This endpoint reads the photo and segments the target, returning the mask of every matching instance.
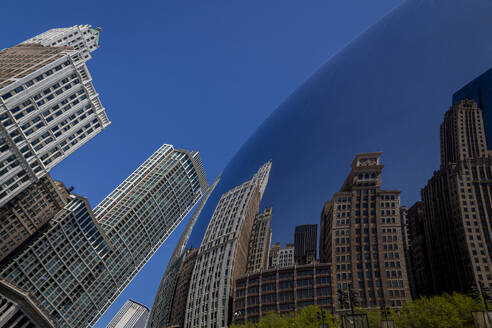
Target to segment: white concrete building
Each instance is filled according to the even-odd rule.
[[[245,273],[247,268],[248,252],[249,241],[255,216],[258,212],[260,202],[267,184],[272,162],[267,162],[258,170],[251,180],[245,182],[222,195],[215,209],[204,236],[194,268],[187,300],[185,324],[185,328],[208,328],[227,327],[229,308],[229,299],[232,291],[234,279]]]
[[[99,38],[102,30],[100,27],[94,28],[90,25],[75,25],[75,26],[64,28],[55,28],[47,31],[25,41],[21,44],[40,44],[49,47],[64,47],[69,46],[78,51],[81,56],[82,60],[86,61],[91,58],[91,52],[99,48]]]
[[[278,268],[292,266],[295,264],[294,256],[295,250],[294,244],[287,244],[285,248],[280,248],[280,242],[270,247],[269,260],[269,268],[273,268],[277,267]]]
[[[149,314],[149,310],[146,306],[134,301],[130,299],[123,306],[113,318],[106,328],[145,328],[146,324]]]
[[[66,32],[76,28],[51,30],[11,48],[0,50],[0,207],[47,173],[57,164],[108,126],[110,122],[96,92],[92,83],[92,78],[85,64],[85,54],[97,48],[99,37],[90,32],[89,41],[74,32]],[[68,42],[63,35],[68,34],[72,39],[82,37],[84,46],[76,50],[67,46]],[[51,34],[61,37],[62,43],[54,45],[44,46]],[[84,28],[76,27],[77,33],[84,33]]]

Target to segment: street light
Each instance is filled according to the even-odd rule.
[[[317,318],[318,320],[322,320],[322,322],[319,326],[319,328],[329,328],[329,324],[327,323],[325,323],[326,315],[326,314],[325,310],[321,309],[321,312],[317,312]]]
[[[381,306],[381,312],[384,318],[384,320],[381,320],[381,328],[395,328],[394,321],[392,320],[388,320],[388,316],[389,314],[390,308],[389,308],[385,306]]]

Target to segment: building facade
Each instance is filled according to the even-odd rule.
[[[492,159],[488,150],[482,111],[474,100],[463,100],[452,106],[446,113],[441,128],[441,167],[428,182],[421,192],[424,209],[424,225],[434,292],[439,293],[456,291],[467,292],[471,286],[482,283],[486,286],[492,286],[491,258],[492,254],[492,232],[490,228],[490,208],[492,208],[490,193],[492,173]]]
[[[0,262],[14,250],[24,241],[31,236],[53,217],[60,210],[67,204],[69,194],[65,187],[60,183],[55,181],[47,174],[28,187],[2,207],[0,209]]]
[[[269,252],[269,263],[268,268],[276,268],[289,267],[295,265],[294,255],[295,251],[294,250],[294,244],[287,244],[285,248],[281,247],[280,243],[275,243],[277,244],[272,245]]]
[[[130,176],[97,206],[93,214],[85,198],[71,196],[71,201],[31,240],[17,250],[0,265],[0,277],[28,291],[56,321],[57,326],[75,328],[92,326],[100,317],[197,202],[208,186],[198,153],[175,149],[169,145],[163,145]]]
[[[296,264],[300,265],[310,263],[316,260],[317,250],[317,224],[308,224],[304,225],[296,226],[295,231],[294,241],[295,249],[295,258]]]
[[[248,249],[254,219],[258,211],[262,196],[268,182],[269,173],[271,168],[271,162],[266,162],[254,175],[251,179],[225,193],[221,196],[210,220],[201,244],[193,272],[188,295],[186,310],[185,327],[190,328],[201,327],[214,328],[227,326],[230,319],[230,302],[234,279],[245,273],[247,269]]]
[[[25,41],[21,44],[39,44],[46,47],[71,47],[75,50],[77,50],[84,61],[91,59],[91,52],[99,48],[99,40],[102,29],[100,27],[94,28],[89,25],[77,25],[72,27],[62,28],[57,28],[51,29]]]
[[[142,304],[132,300],[128,300],[117,313],[106,327],[107,328],[145,328],[147,320],[149,316],[149,310],[146,306]]]
[[[174,295],[176,294],[176,290],[183,262],[187,255],[186,245],[197,220],[210,195],[220,180],[220,175],[219,175],[202,198],[192,216],[188,222],[171,256],[158,288],[152,307],[148,324],[148,328],[159,328],[171,325],[171,319],[173,308]],[[180,311],[184,313],[184,306]],[[187,298],[187,291],[185,293]]]
[[[456,104],[465,99],[471,99],[475,101],[478,107],[482,109],[483,115],[483,123],[486,136],[487,144],[490,147],[492,143],[492,69],[491,68],[456,92],[453,96],[453,104]]]
[[[263,212],[258,213],[255,217],[253,224],[251,236],[249,243],[248,255],[247,272],[254,272],[259,271],[268,267],[269,255],[269,249],[271,241],[271,231],[272,207],[268,208],[265,208]]]
[[[41,309],[27,292],[10,283],[0,278],[0,327],[7,328],[55,328],[54,321],[44,313],[43,309]]]
[[[431,295],[432,291],[430,267],[428,255],[428,250],[426,242],[424,220],[424,207],[423,202],[419,201],[407,210],[408,233],[410,245],[407,260],[410,264],[411,274],[409,274],[409,279],[413,299],[422,296]]]
[[[382,306],[399,307],[405,302],[410,300],[410,292],[406,269],[400,219],[400,204],[399,199],[400,191],[394,190],[381,190],[381,175],[383,167],[380,162],[381,153],[357,154],[352,164],[352,168],[340,191],[334,194],[331,200],[325,204],[322,212],[321,223],[320,260],[332,263],[333,269],[332,277],[334,289],[347,290],[350,285],[356,290],[359,301],[359,307],[377,309]],[[344,311],[337,302],[336,311]]]
[[[189,249],[186,253],[182,264],[180,269],[175,292],[173,299],[172,309],[170,318],[170,322],[171,326],[174,325],[181,327],[184,327],[185,315],[186,304],[187,300],[190,283],[194,267],[198,253],[198,249]]]
[[[234,283],[233,312],[232,310],[234,322],[241,322],[248,321],[257,322],[261,317],[270,312],[282,314],[296,311],[310,305],[315,305],[332,310],[333,303],[332,298],[331,271],[331,266],[328,262],[321,264],[313,264],[270,269],[245,275],[238,278]]]
[[[110,124],[102,105],[92,83],[92,78],[79,51],[67,46],[45,46],[34,40],[28,43],[20,44],[0,51],[0,206],[4,205],[23,190],[46,174],[57,164],[100,132]]]

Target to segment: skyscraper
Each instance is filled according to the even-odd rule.
[[[194,226],[202,210],[215,187],[220,180],[220,175],[219,175],[202,198],[192,216],[188,222],[171,256],[158,288],[151,311],[148,326],[151,328],[158,328],[167,326],[171,324],[171,319],[182,320],[176,315],[172,315],[173,309],[178,308],[174,304],[175,295],[179,294],[187,298],[188,290],[184,291],[182,286],[179,292],[176,291],[179,281],[181,286],[187,284],[189,289],[189,282],[180,278],[184,265],[194,263],[196,259],[196,253],[189,256],[186,246]],[[183,309],[186,307],[186,298],[184,305],[180,310],[184,313]]]
[[[410,266],[411,274],[409,274],[409,280],[413,298],[432,294],[432,290],[430,269],[427,244],[425,235],[424,216],[424,204],[420,200],[407,210],[408,233],[410,246],[407,261],[411,263]]]
[[[268,268],[269,250],[271,239],[271,229],[270,225],[272,217],[272,207],[268,208],[265,208],[263,212],[258,213],[255,217],[252,228],[251,237],[249,243],[248,255],[247,272],[255,272]]]
[[[269,256],[269,261],[268,268],[278,268],[287,267],[295,265],[295,261],[294,256],[295,250],[294,252],[295,247],[294,244],[287,244],[285,248],[281,247],[280,243],[276,243],[270,247]]]
[[[198,253],[198,249],[188,249],[186,253],[179,271],[178,278],[174,295],[173,300],[171,313],[170,318],[170,324],[175,325],[180,327],[184,327],[185,317],[186,312],[185,312],[188,293],[194,267]]]
[[[492,205],[490,198],[490,191],[492,175],[492,158],[487,148],[483,112],[474,100],[462,100],[451,107],[446,113],[441,128],[441,167],[428,182],[421,192],[424,209],[424,225],[434,292],[468,291],[471,286],[481,283],[492,287],[492,233],[490,229],[490,209]]]
[[[21,44],[39,44],[46,47],[71,47],[75,50],[77,50],[84,61],[91,59],[91,52],[99,48],[99,40],[102,29],[100,27],[94,28],[89,25],[75,25],[75,26],[64,28],[57,28],[51,29],[25,41]]]
[[[28,293],[20,288],[0,278],[0,327],[5,328],[55,328],[55,325],[51,318],[44,313]]]
[[[39,229],[67,204],[68,198],[68,192],[62,184],[53,180],[48,173],[15,197],[2,207],[0,209],[0,261],[2,260],[24,241]]]
[[[308,224],[304,225],[296,226],[295,231],[294,241],[295,249],[295,260],[296,264],[307,264],[312,262],[316,260],[317,250],[317,224]]]
[[[248,247],[253,223],[266,187],[271,167],[271,162],[266,162],[251,179],[223,194],[216,207],[211,218],[202,241],[194,268],[187,301],[185,324],[185,328],[198,327],[223,327],[228,324],[230,307],[229,302],[233,286],[233,281],[247,271]]]
[[[381,190],[381,175],[383,167],[380,163],[381,153],[357,154],[352,164],[352,169],[339,192],[335,193],[330,201],[325,204],[322,212],[321,225],[320,259],[333,264],[333,284],[334,288],[333,299],[338,299],[336,289],[346,290],[350,286],[357,290],[360,306],[366,308],[378,308],[382,306],[400,307],[405,301],[411,300],[405,262],[400,219],[400,206],[399,199],[400,191],[394,190]],[[336,308],[343,311],[338,302]]]
[[[127,301],[109,323],[106,328],[145,328],[146,324],[149,314],[149,310],[146,306],[139,303],[130,299]]]
[[[0,206],[2,206],[30,185],[48,173],[52,168],[110,124],[102,105],[92,83],[92,78],[85,64],[89,52],[97,48],[98,38],[91,39],[92,45],[82,41],[89,49],[79,51],[68,45],[67,39],[55,44],[46,45],[46,33],[20,44],[0,51]],[[82,30],[72,31],[71,39],[83,38]]]
[[[492,69],[489,69],[478,77],[456,92],[453,96],[453,104],[457,104],[462,100],[471,99],[477,102],[478,107],[482,109],[483,115],[483,122],[485,131],[487,138],[487,143],[489,147],[492,146],[492,75]]]
[[[93,325],[198,201],[207,187],[207,182],[198,153],[175,149],[170,145],[163,145],[119,186],[98,205],[93,214],[86,200],[77,196],[71,196],[71,200],[55,217],[46,224],[44,229],[0,264],[0,277],[30,292],[56,321],[58,326],[76,328]]]

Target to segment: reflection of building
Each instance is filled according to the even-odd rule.
[[[233,305],[233,316],[235,321],[250,321],[257,322],[259,318],[269,312],[283,313],[296,311],[306,306],[316,304],[322,307],[331,308],[332,304],[331,269],[331,264],[309,264],[311,265],[295,266],[265,270],[257,273],[249,274],[239,277],[235,282]]]
[[[173,307],[173,301],[180,273],[182,262],[187,254],[186,245],[195,224],[202,210],[215,187],[220,180],[220,174],[207,191],[200,201],[192,216],[189,220],[178,242],[168,263],[158,288],[151,311],[148,326],[150,328],[160,328],[170,325],[171,315]],[[185,305],[180,309],[184,313]],[[187,298],[187,291],[185,291],[186,296]]]
[[[45,313],[27,292],[4,280],[0,279],[0,327],[7,328],[54,328],[55,326],[54,322]]]
[[[304,225],[296,226],[295,231],[294,243],[295,247],[295,260],[296,264],[304,264],[311,263],[316,260],[317,246],[317,225],[310,224]]]
[[[468,291],[470,287],[481,282],[488,286],[492,286],[491,242],[492,238],[489,224],[492,206],[490,197],[492,173],[492,159],[488,151],[482,112],[474,100],[464,100],[452,106],[446,113],[441,128],[441,168],[433,176],[422,190],[422,199],[424,203],[424,224],[433,284],[436,293],[456,291]]]
[[[59,327],[81,327],[93,325],[192,208],[207,187],[206,181],[198,153],[175,149],[169,145],[163,145],[95,208],[93,216],[87,202],[79,197],[71,197],[71,201],[51,220],[45,225],[45,229],[12,254],[0,270],[0,277],[20,286],[33,295],[56,321]]]
[[[128,300],[113,318],[106,328],[145,328],[147,319],[149,315],[149,309],[145,306],[139,303],[132,300]]]
[[[483,112],[483,123],[486,135],[487,144],[490,148],[492,144],[492,123],[492,69],[491,68],[458,91],[453,96],[453,104],[456,104],[465,99],[471,99],[477,102],[479,108],[481,108]]]
[[[271,268],[275,268],[275,267],[279,268],[292,266],[295,264],[294,255],[295,251],[294,250],[294,244],[287,244],[285,248],[281,248],[280,242],[270,247],[269,258],[269,263],[268,267]]]
[[[247,268],[248,249],[253,223],[259,208],[260,202],[267,184],[272,162],[267,162],[257,172],[252,179],[230,190],[222,195],[210,220],[200,247],[193,273],[187,302],[185,324],[187,328],[209,326],[225,327],[230,319],[230,307],[229,300],[233,286],[233,280],[245,273]]]
[[[416,203],[407,210],[408,233],[410,242],[409,253],[407,261],[411,263],[410,267],[412,272],[409,275],[410,285],[413,297],[416,298],[425,295],[430,295],[432,292],[430,272],[428,257],[428,251],[425,237],[424,218],[424,208],[422,201]]]
[[[0,207],[49,172],[52,168],[110,124],[104,109],[92,84],[92,80],[81,52],[61,45],[66,45],[66,40],[53,46],[42,46],[35,38],[28,42],[0,51],[0,203]],[[73,34],[71,38],[77,38],[82,36]],[[97,45],[90,50],[97,49]]]
[[[55,181],[47,174],[34,183],[29,186],[6,204],[0,208],[0,216],[1,220],[0,231],[0,261],[3,259],[24,241],[33,234],[54,216],[67,203],[68,193],[64,186],[60,183]]]
[[[198,249],[188,249],[185,254],[182,264],[179,271],[178,278],[175,291],[170,318],[170,325],[177,325],[181,327],[184,327],[186,305],[189,288],[194,266],[198,253]]]
[[[247,272],[255,272],[268,267],[269,255],[269,250],[271,239],[271,230],[270,225],[272,217],[272,208],[265,208],[262,214],[261,212],[256,214],[252,229],[251,236],[249,243],[248,257]]]
[[[332,262],[333,268],[333,284],[336,288],[345,290],[351,285],[357,290],[361,307],[368,308],[378,308],[382,306],[398,307],[410,298],[410,293],[405,262],[400,217],[399,191],[393,190],[381,190],[381,174],[383,167],[380,163],[381,153],[357,154],[352,164],[352,168],[340,191],[334,194],[331,200],[325,204],[322,214],[321,225],[320,257],[322,261]]]

